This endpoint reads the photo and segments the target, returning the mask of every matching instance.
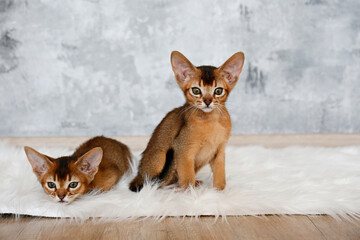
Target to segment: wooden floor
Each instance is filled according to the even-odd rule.
[[[338,221],[331,217],[327,216],[297,216],[276,216],[256,217],[252,216],[242,217],[227,217],[227,222],[218,219],[217,221],[212,217],[202,217],[197,220],[188,217],[183,220],[171,217],[155,224],[153,220],[143,220],[134,222],[101,222],[95,223],[90,220],[84,223],[78,223],[65,219],[50,219],[25,217],[18,219],[9,216],[0,218],[0,239],[4,240],[9,239],[13,240],[18,239],[24,239],[28,240],[33,239],[85,239],[89,240],[94,239],[147,239],[228,239],[329,239],[360,239],[360,221]]]
[[[0,239],[77,239],[360,239],[360,220],[337,220],[327,215],[314,215],[304,216],[300,215],[282,216],[269,216],[263,217],[247,216],[243,217],[239,216],[227,217],[226,221],[220,218],[216,220],[214,217],[202,217],[198,219],[187,217],[183,219],[173,218],[167,218],[160,222],[155,223],[152,219],[128,222],[115,222],[87,221],[83,223],[79,223],[66,219],[58,219],[27,217],[16,218],[12,215],[0,215]],[[230,145],[242,146],[247,145],[262,145],[268,147],[283,147],[292,145],[319,146],[332,147],[350,145],[360,145],[360,134],[336,135],[280,135],[232,136],[229,142]],[[76,146],[88,137],[72,137],[66,138],[0,138],[0,140],[6,140],[13,144],[20,146],[28,145],[34,147],[45,146]],[[137,151],[144,149],[148,137],[115,137],[129,145],[132,150]]]

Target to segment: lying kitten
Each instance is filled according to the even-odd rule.
[[[225,102],[230,92],[237,82],[244,63],[244,54],[240,52],[236,53],[218,68],[211,66],[204,66],[196,67],[184,56],[180,52],[174,51],[171,55],[171,62],[177,83],[185,94],[186,104],[169,112],[156,128],[142,156],[137,175],[130,184],[130,191],[140,191],[146,178],[151,179],[159,178],[162,182],[162,186],[169,185],[178,182],[180,187],[185,188],[199,184],[195,180],[195,175],[205,164],[210,163],[213,174],[213,186],[221,191],[226,186],[225,173],[225,148],[232,126],[229,114],[225,106]]]
[[[29,147],[25,147],[25,152],[29,161],[32,166],[33,170],[46,193],[52,197],[56,201],[62,203],[69,203],[79,196],[91,190],[96,189],[103,191],[109,190],[113,186],[114,186],[128,169],[132,160],[130,152],[127,146],[115,140],[104,137],[95,137],[80,145],[72,155],[58,158],[52,158],[40,153]]]

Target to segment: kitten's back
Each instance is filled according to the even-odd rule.
[[[128,170],[132,161],[131,154],[127,146],[113,139],[107,138],[102,136],[98,136],[91,139],[79,146],[73,154],[73,156],[78,158],[90,150],[97,147],[101,147],[103,151],[103,157],[99,166],[99,169],[94,178],[90,186],[90,189],[96,188],[104,190],[107,190],[117,183],[117,182]]]

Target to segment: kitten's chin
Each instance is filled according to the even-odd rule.
[[[72,202],[72,201],[67,200],[69,199],[64,200],[54,199],[55,202],[63,205],[66,205]]]
[[[62,200],[61,200],[58,198],[54,199],[55,202],[60,204],[63,205],[67,205],[71,203],[76,199],[72,198],[71,199],[67,197],[66,197]]]
[[[202,111],[207,113],[212,111],[214,109],[210,107],[205,107],[201,109]]]

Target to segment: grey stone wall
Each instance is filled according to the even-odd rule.
[[[179,50],[196,65],[220,65],[236,51],[243,51],[246,56],[246,62],[239,82],[228,100],[228,107],[233,120],[233,134],[312,133],[345,133],[360,132],[360,0],[336,1],[327,0],[223,1],[218,0],[184,1],[66,0],[0,0],[0,136],[98,135],[148,135],[167,112],[185,102],[182,93],[175,83],[169,60],[171,50]]]

